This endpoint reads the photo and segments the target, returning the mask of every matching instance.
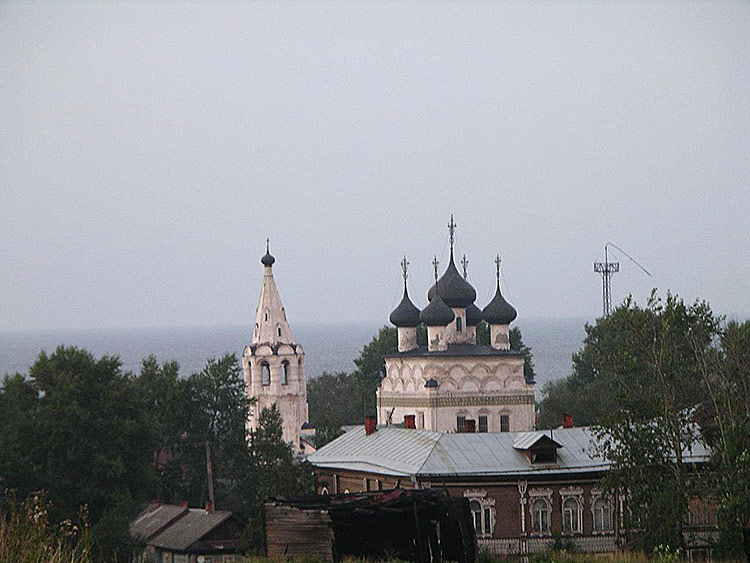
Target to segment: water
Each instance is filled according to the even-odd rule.
[[[41,350],[52,353],[58,345],[74,345],[88,350],[96,356],[118,354],[126,371],[138,371],[142,358],[154,353],[159,361],[178,360],[183,375],[201,370],[207,358],[220,356],[227,352],[234,352],[239,356],[251,337],[251,328],[244,326],[216,327],[78,330],[41,330],[0,332],[0,374],[27,373]],[[362,347],[372,339],[380,325],[375,323],[308,324],[300,323],[292,327],[295,338],[305,348],[308,378],[316,377],[323,372],[351,371]],[[526,344],[532,348],[537,378],[537,394],[546,382],[569,375],[572,354],[579,349],[585,334],[583,326],[586,319],[531,319],[519,324]]]

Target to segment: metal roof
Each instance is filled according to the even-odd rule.
[[[503,433],[462,433],[452,434],[384,426],[369,436],[365,435],[364,426],[351,430],[306,458],[316,467],[345,469],[398,476],[496,476],[526,474],[546,474],[603,471],[609,467],[608,463],[593,452],[593,432],[587,427],[554,430],[553,440],[560,444],[556,463],[534,464],[515,446],[535,442],[543,435],[549,436],[549,432]],[[687,462],[707,461],[708,453],[704,446],[698,444],[684,455]]]
[[[147,540],[189,510],[188,508],[175,505],[161,505],[151,506],[142,512],[130,525],[130,531],[133,536],[142,538]]]
[[[175,551],[185,551],[211,531],[231,517],[232,513],[228,511],[213,511],[209,512],[203,509],[191,509],[166,529],[151,540],[148,544],[158,547]]]
[[[563,446],[553,438],[553,431],[532,431],[530,432],[522,433],[518,434],[512,445],[516,450],[526,450],[543,438],[547,438],[555,443],[559,447]]]

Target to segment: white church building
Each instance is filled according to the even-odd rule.
[[[248,429],[253,431],[258,428],[260,412],[276,403],[282,417],[283,439],[293,445],[295,453],[310,453],[314,451],[313,440],[315,429],[308,423],[308,409],[306,383],[305,358],[303,347],[295,342],[273,275],[274,257],[270,254],[267,243],[266,253],[261,259],[263,270],[262,284],[251,343],[243,349],[242,362],[247,396],[254,400],[248,422]]]
[[[495,296],[482,311],[475,303],[477,293],[464,275],[460,274],[454,262],[454,224],[452,217],[449,225],[450,239],[450,259],[444,274],[438,279],[438,262],[434,260],[436,282],[428,292],[429,304],[420,312],[409,297],[407,289],[407,263],[405,257],[402,262],[404,285],[403,299],[390,316],[390,322],[398,328],[398,352],[385,357],[385,376],[377,393],[377,424],[405,424],[416,428],[442,432],[516,432],[533,430],[535,422],[534,381],[524,376],[524,353],[510,349],[509,326],[518,313],[503,297],[500,286],[500,261],[497,257],[497,286]],[[483,318],[489,324],[490,346],[477,344],[476,327]],[[417,328],[421,323],[427,327],[427,345],[417,346]]]

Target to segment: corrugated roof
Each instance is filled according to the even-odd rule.
[[[130,531],[133,536],[142,538],[147,540],[181,515],[188,512],[188,508],[175,505],[159,505],[155,506],[151,506],[142,512],[130,525]]]
[[[162,548],[177,551],[186,551],[196,542],[215,528],[231,517],[232,513],[228,511],[216,511],[208,512],[203,509],[191,509],[173,524],[152,539],[148,544]]]
[[[306,458],[317,467],[347,469],[399,476],[445,476],[474,475],[479,476],[523,474],[547,474],[606,470],[609,464],[593,452],[592,431],[586,427],[554,430],[553,440],[560,444],[556,463],[533,465],[525,455],[514,446],[518,444],[533,443],[543,434],[548,436],[549,432],[505,433],[465,433],[451,434],[386,426],[369,436],[365,435],[364,426],[351,430]],[[704,446],[696,445],[685,457],[686,461],[707,461],[708,453]]]

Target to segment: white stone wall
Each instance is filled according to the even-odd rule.
[[[416,414],[419,422],[420,412],[424,412],[424,428],[451,433],[456,430],[456,416],[463,415],[478,421],[479,414],[488,414],[489,431],[500,431],[500,417],[503,413],[510,416],[510,431],[526,431],[534,429],[534,386],[526,383],[523,374],[523,356],[413,357],[386,359],[386,374],[378,391],[378,423],[388,422],[401,423],[405,414]],[[428,379],[434,379],[439,383],[437,388],[424,388]]]

